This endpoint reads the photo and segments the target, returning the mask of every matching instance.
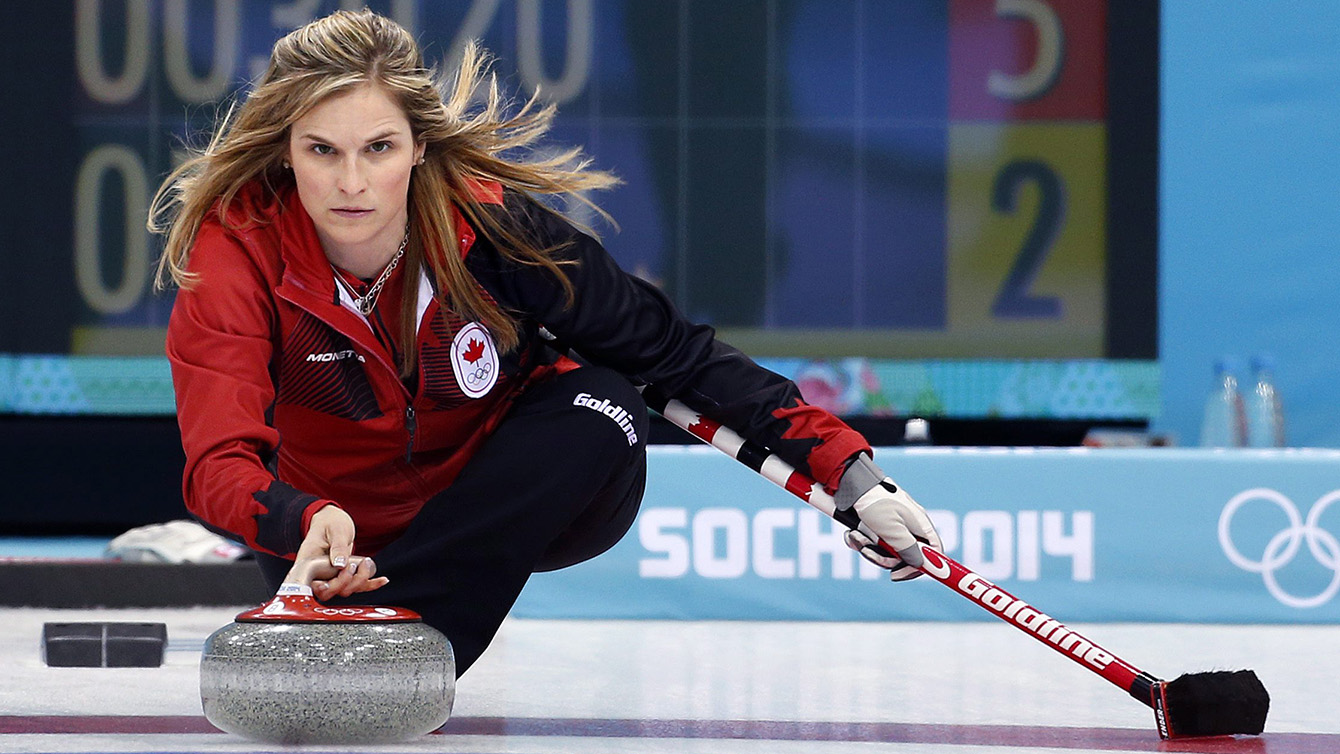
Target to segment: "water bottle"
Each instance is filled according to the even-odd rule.
[[[1234,363],[1228,359],[1221,359],[1215,363],[1213,387],[1206,401],[1201,429],[1200,446],[1205,447],[1241,447],[1247,444],[1247,427],[1244,402],[1239,392],[1237,379],[1234,373]]]
[[[1248,423],[1248,446],[1256,448],[1284,447],[1286,443],[1282,407],[1273,377],[1274,367],[1273,361],[1270,357],[1262,355],[1253,358],[1251,362],[1254,384],[1246,399]]]

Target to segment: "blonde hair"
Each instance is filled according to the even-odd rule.
[[[592,169],[577,147],[541,159],[531,151],[551,127],[556,107],[537,103],[538,92],[517,109],[500,91],[486,52],[469,43],[454,78],[444,80],[425,66],[419,46],[405,28],[371,11],[339,11],[296,30],[275,43],[267,70],[243,102],[228,107],[205,148],[194,153],[168,175],[154,196],[149,213],[148,229],[167,236],[158,266],[157,285],[191,287],[198,277],[186,269],[198,229],[212,210],[227,228],[227,213],[239,190],[252,181],[261,181],[273,191],[294,180],[283,167],[291,125],[323,100],[369,83],[381,87],[406,113],[416,145],[424,145],[424,163],[413,169],[409,189],[410,241],[404,261],[406,280],[413,280],[426,263],[445,306],[487,327],[504,353],[519,343],[518,321],[483,292],[464,264],[454,226],[453,205],[512,262],[544,268],[556,276],[571,303],[575,291],[554,251],[520,231],[505,213],[489,211],[477,196],[479,181],[493,181],[532,197],[538,194],[568,195],[600,212],[581,192],[617,185],[617,177]],[[401,375],[410,375],[415,367],[413,296],[404,296]],[[543,211],[552,211],[541,202],[532,203]],[[474,104],[482,88],[482,103]]]

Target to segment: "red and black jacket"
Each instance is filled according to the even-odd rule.
[[[543,247],[558,247],[577,295],[571,307],[552,272],[511,262],[457,215],[461,254],[482,290],[521,321],[521,345],[499,355],[484,331],[438,303],[425,275],[418,282],[418,384],[404,385],[389,354],[336,283],[309,216],[292,188],[275,195],[255,183],[240,191],[230,211],[228,229],[211,213],[199,231],[188,266],[198,283],[178,292],[166,338],[186,459],[183,493],[189,510],[209,527],[232,535],[259,551],[291,556],[301,542],[313,512],[333,501],[349,512],[357,525],[356,553],[372,554],[401,533],[427,499],[449,486],[526,385],[577,365],[559,354],[560,345],[592,363],[608,366],[733,428],[834,489],[849,459],[869,446],[836,417],[802,402],[794,383],[756,365],[742,353],[716,340],[712,328],[686,321],[658,289],[622,271],[597,241],[522,196],[492,187],[491,211],[505,212]],[[483,349],[499,373],[473,385],[468,373]]]

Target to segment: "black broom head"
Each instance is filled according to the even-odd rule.
[[[1257,735],[1263,731],[1269,707],[1269,694],[1252,670],[1238,670],[1186,674],[1170,682],[1159,682],[1154,689],[1156,716],[1162,738],[1175,738],[1240,734]]]

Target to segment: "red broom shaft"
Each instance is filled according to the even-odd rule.
[[[990,582],[944,554],[923,545],[921,550],[927,561],[921,570],[1016,628],[1102,677],[1148,705],[1152,705],[1146,689],[1156,680],[1100,646]],[[746,440],[729,428],[703,416],[676,400],[671,400],[659,411],[671,422],[748,466],[826,515],[854,529],[860,522],[852,511],[837,511],[833,499],[818,483],[797,471],[771,452]],[[896,554],[881,540],[880,545],[891,554]]]
[[[990,582],[951,558],[929,547],[921,546],[926,563],[921,570],[1016,628],[1084,667],[1098,674],[1123,690],[1130,691],[1141,671],[1095,643]]]

